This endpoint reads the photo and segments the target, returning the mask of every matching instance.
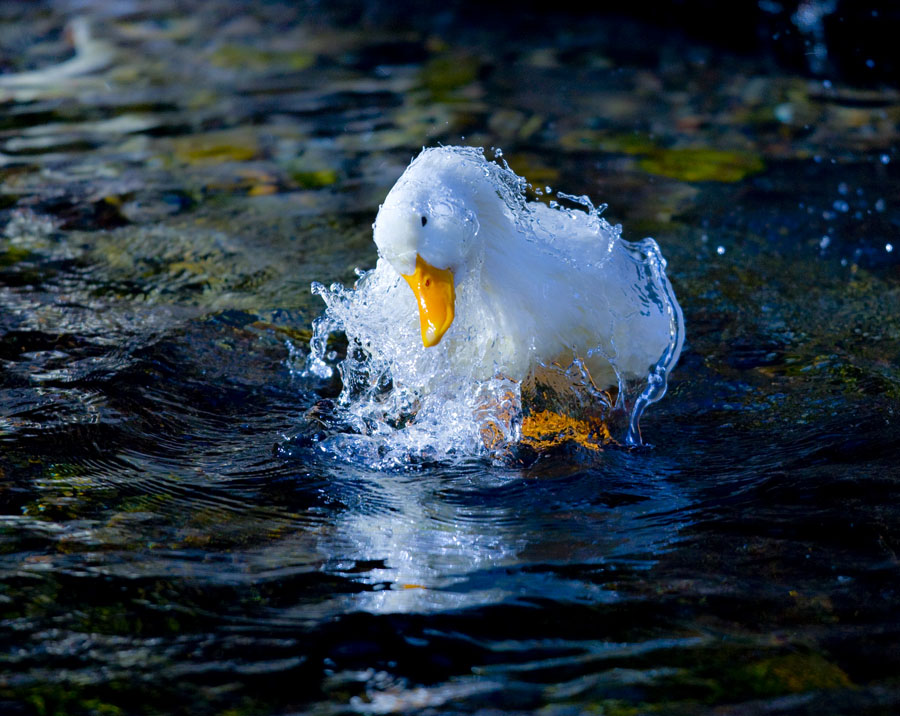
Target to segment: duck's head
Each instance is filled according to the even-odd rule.
[[[456,287],[479,267],[483,250],[476,239],[480,230],[477,207],[484,172],[479,170],[474,157],[439,148],[425,151],[416,158],[389,193],[379,210],[374,227],[374,240],[380,253],[407,282],[415,295],[419,311],[422,340],[425,347],[437,345],[454,320]],[[484,164],[483,156],[479,153],[477,158]]]

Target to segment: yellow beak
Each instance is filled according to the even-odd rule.
[[[448,269],[438,269],[428,263],[417,254],[414,273],[403,276],[415,295],[419,310],[422,340],[425,348],[437,345],[454,320],[455,286],[452,272]]]

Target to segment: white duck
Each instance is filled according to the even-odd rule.
[[[660,383],[679,358],[684,334],[682,313],[664,271],[665,262],[652,238],[634,244],[620,239],[620,226],[613,227],[595,212],[552,208],[540,202],[525,202],[523,180],[506,167],[486,160],[481,149],[458,147],[426,148],[409,166],[386,197],[374,225],[374,239],[381,259],[375,272],[402,276],[411,287],[418,309],[423,351],[439,351],[448,371],[483,381],[499,375],[520,382],[553,361],[567,367],[576,356],[585,362],[597,387],[622,386],[627,379]],[[397,309],[398,320],[409,312]],[[659,390],[647,403],[662,396]]]

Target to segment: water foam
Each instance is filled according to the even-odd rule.
[[[382,468],[484,455],[504,460],[521,440],[530,414],[548,410],[578,420],[588,417],[611,426],[614,439],[634,446],[641,443],[639,420],[645,408],[665,395],[667,378],[679,355],[684,333],[682,314],[665,274],[666,263],[653,239],[632,243],[620,239],[621,227],[610,225],[588,198],[556,193],[557,198],[579,205],[575,208],[525,201],[530,186],[505,164],[486,161],[480,149],[446,147],[423,152],[398,182],[381,209],[378,220],[399,201],[416,215],[453,204],[454,195],[468,196],[474,185],[479,202],[486,196],[497,203],[496,215],[486,216],[484,207],[463,206],[455,209],[482,243],[523,242],[505,262],[523,263],[492,270],[490,256],[480,256],[457,285],[457,318],[444,340],[429,349],[422,346],[416,302],[406,282],[383,254],[372,271],[361,272],[353,288],[313,283],[313,292],[325,301],[325,313],[315,320],[304,374],[311,378],[328,379],[337,371],[343,384],[335,413],[343,428],[321,441],[320,447],[335,456]],[[511,271],[503,286],[526,278],[530,289],[540,294],[532,305],[518,293],[505,300],[503,323],[486,293],[490,272]],[[577,335],[556,336],[554,345],[544,336],[570,325],[555,315],[562,285],[580,302]],[[347,336],[347,353],[340,361],[328,348],[329,335],[342,332]],[[419,199],[425,189],[438,198]],[[546,345],[557,346],[546,356]]]

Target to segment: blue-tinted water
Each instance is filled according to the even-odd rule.
[[[701,32],[662,26],[639,7],[631,17],[569,14],[472,19],[455,4],[444,13],[207,2],[188,12],[167,3],[45,3],[0,7],[0,572],[0,712],[14,714],[575,713],[890,714],[900,705],[897,602],[900,303],[897,127],[900,95],[877,74],[868,79],[826,25],[826,75],[812,75],[792,44],[747,46],[754,34],[734,29],[737,54]],[[503,148],[511,167],[534,185],[590,196],[631,241],[653,235],[668,260],[668,275],[684,311],[687,341],[665,397],[641,418],[646,448],[558,446],[387,467],[362,454],[339,456],[321,446],[347,432],[336,404],[340,381],[303,375],[313,321],[324,309],[312,281],[353,283],[355,269],[375,266],[371,224],[390,187],[420,148],[440,143]],[[756,28],[798,28],[790,16],[747,4]],[[340,357],[347,343],[336,333],[329,347]],[[891,61],[873,34],[873,58]]]

